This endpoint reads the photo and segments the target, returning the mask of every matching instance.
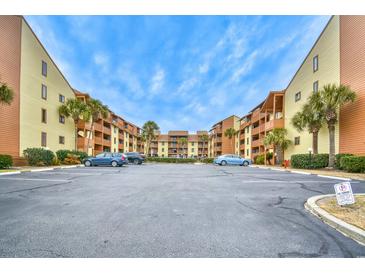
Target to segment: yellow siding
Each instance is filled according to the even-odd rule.
[[[69,98],[75,98],[73,91],[49,57],[28,26],[23,19],[22,24],[21,62],[20,89],[20,154],[22,154],[23,150],[29,147],[41,147],[41,132],[47,132],[47,147],[53,151],[60,149],[75,149],[74,123],[72,119],[66,119],[65,124],[59,123],[58,107],[62,104],[59,101],[59,94],[64,95],[66,100]],[[41,84],[47,85],[47,100],[41,99]],[[47,109],[47,124],[41,123],[41,108]],[[47,63],[47,77],[42,76],[41,70],[42,60]],[[65,144],[59,144],[59,136],[65,136]]]
[[[247,158],[251,158],[251,139],[252,141],[251,132],[252,129],[251,125],[245,128],[245,151],[244,155],[246,155],[243,157]],[[249,140],[249,143],[247,143],[247,140]],[[248,133],[247,131],[248,128]],[[247,152],[248,149],[248,154]]]
[[[129,136],[128,132],[124,131],[124,152],[129,152]]]
[[[295,136],[300,136],[300,145],[292,145],[289,149],[285,151],[285,159],[290,159],[292,154],[303,153],[308,153],[308,148],[312,148],[312,135],[307,132],[299,132],[292,126],[290,121],[296,112],[300,111],[302,106],[313,91],[313,82],[319,81],[319,89],[325,84],[332,83],[339,84],[340,78],[340,74],[339,59],[340,55],[339,40],[339,16],[334,16],[322,35],[306,59],[287,89],[285,95],[285,127],[288,131],[288,138],[294,142]],[[329,149],[328,134],[327,126],[324,126],[319,133],[319,138],[318,147],[319,153],[328,153]],[[315,55],[319,55],[319,69],[315,72],[313,72],[312,62]],[[338,152],[339,144],[339,128],[337,124],[336,129],[336,152]],[[295,103],[295,94],[300,91],[302,99]]]
[[[158,152],[157,152],[159,157],[168,157],[168,142],[166,141],[159,141],[158,144]]]
[[[119,128],[113,125],[111,127],[111,152],[119,152],[118,146],[119,142],[119,133],[118,135]]]
[[[187,153],[188,157],[197,157],[198,155],[198,142],[188,142],[188,149]]]
[[[235,153],[236,155],[240,155],[240,150],[239,145],[240,139],[240,135],[239,131],[241,122],[239,119],[240,118],[235,117],[234,122],[234,128],[237,132],[236,137],[235,135],[235,140],[234,144],[235,148]]]

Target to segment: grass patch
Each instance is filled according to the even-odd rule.
[[[365,195],[355,195],[355,199],[356,203],[352,205],[344,206],[339,206],[337,203],[336,197],[325,198],[318,201],[317,204],[324,210],[338,218],[350,224],[365,230]]]
[[[17,170],[7,169],[0,169],[0,173],[10,172],[14,172]]]

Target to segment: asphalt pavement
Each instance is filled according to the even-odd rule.
[[[333,185],[339,181],[328,178],[248,167],[181,164],[142,164],[115,168],[103,167],[77,168],[0,176],[0,257],[365,257],[365,248],[322,222],[305,210],[303,205],[307,198],[315,195],[334,193]],[[351,181],[354,193],[365,192],[365,182]]]

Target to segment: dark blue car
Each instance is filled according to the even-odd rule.
[[[128,163],[127,157],[122,153],[117,153],[106,152],[98,154],[94,157],[89,157],[84,160],[84,164],[86,167],[95,166],[114,166],[112,167],[122,166]]]

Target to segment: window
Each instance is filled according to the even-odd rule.
[[[246,144],[249,145],[249,137],[247,137]]]
[[[295,102],[299,101],[301,98],[301,92],[297,92],[295,95]]]
[[[249,156],[249,149],[247,149],[246,152],[247,156]]]
[[[43,84],[42,83],[41,94],[42,99],[45,99],[46,101],[47,97],[47,86],[46,86]]]
[[[114,136],[114,144],[116,144],[116,138]]]
[[[313,84],[313,92],[318,92],[318,81],[315,81]]]
[[[162,157],[165,157],[164,153],[163,155],[162,153]]]
[[[47,113],[46,109],[41,109],[41,122],[43,123],[47,123]]]
[[[47,63],[44,61],[42,61],[42,75],[46,77],[47,75]]]
[[[247,133],[249,133],[249,127],[247,127],[246,130]]]
[[[194,142],[192,142],[192,146],[194,146]]]
[[[194,148],[191,148],[191,152],[193,153],[194,152]]]
[[[164,152],[164,148],[162,148],[162,152]]]
[[[313,57],[313,72],[316,72],[318,69],[318,55],[317,55]]]
[[[166,145],[165,144],[164,140],[162,143],[162,146]]]
[[[61,94],[59,94],[59,102],[64,103],[65,101],[65,97]]]
[[[102,153],[95,156],[97,158],[103,158],[105,154],[106,153]]]
[[[43,132],[41,134],[41,145],[42,147],[46,147],[47,145],[47,133]]]
[[[296,137],[295,137],[294,141],[294,145],[299,145],[300,143],[300,136]]]
[[[65,137],[63,136],[59,136],[59,144],[65,144]]]
[[[59,122],[63,124],[65,123],[65,116],[61,115],[59,115]]]
[[[114,134],[118,133],[117,132],[117,128],[115,126],[114,128]]]

